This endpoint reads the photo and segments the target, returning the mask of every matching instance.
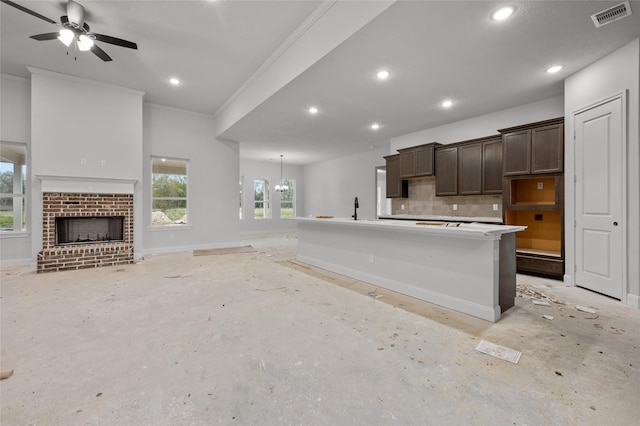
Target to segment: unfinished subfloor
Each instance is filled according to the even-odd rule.
[[[135,265],[35,275],[20,267],[1,270],[1,371],[15,370],[10,378],[0,381],[1,425],[193,425],[234,424],[359,425],[364,424],[429,425],[453,424],[502,425],[632,425],[640,419],[640,311],[598,294],[550,280],[518,275],[520,298],[498,323],[491,323],[295,262],[296,234],[262,236],[248,241],[257,251],[231,254],[195,256],[190,252],[152,256]],[[481,339],[523,352],[517,364],[475,351]],[[532,304],[531,293],[550,302],[549,306]],[[596,314],[578,311],[576,304],[596,309]]]

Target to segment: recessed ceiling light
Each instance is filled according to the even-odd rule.
[[[548,73],[553,74],[558,72],[564,67],[560,65],[556,65],[556,66],[549,67],[546,71]]]
[[[172,85],[178,85],[180,84],[180,80],[178,78],[172,77],[174,78],[170,78],[169,81]]]
[[[313,106],[308,108],[308,112],[311,114],[317,114],[319,111],[317,107],[316,107]]]
[[[452,106],[454,102],[451,100],[446,100],[441,103],[441,107],[448,108]]]
[[[500,9],[493,13],[492,18],[493,20],[500,21],[506,20],[508,18],[513,14],[514,9],[511,7],[504,7]]]
[[[390,72],[387,70],[381,70],[377,72],[376,75],[379,80],[385,80],[390,76]]]
[[[374,130],[378,130],[380,128],[380,124],[378,123],[374,123],[371,125],[371,129]]]

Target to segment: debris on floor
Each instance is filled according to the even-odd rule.
[[[592,308],[579,305],[578,306],[577,304],[576,309],[583,312],[595,314],[596,312],[596,310]]]
[[[4,380],[7,379],[13,375],[14,371],[15,370],[7,370],[9,371],[4,371],[0,372],[0,380]]]
[[[309,270],[311,269],[310,266],[297,262],[293,260],[288,260],[288,262],[292,264]]]
[[[544,300],[537,299],[535,298],[531,298],[532,303],[537,305],[550,306],[550,304],[548,301]]]
[[[549,315],[542,315],[542,318],[549,320],[553,320],[554,318],[553,316]]]
[[[544,304],[542,303],[538,303],[533,300],[536,300],[542,302],[551,302],[557,304],[566,305],[566,303],[553,297],[547,295],[525,284],[516,284],[516,292],[517,296],[525,298],[530,298],[536,304]]]
[[[378,299],[383,297],[385,296],[381,294],[377,294],[377,288],[372,292],[368,292],[368,295],[376,299]]]
[[[257,250],[250,245],[245,245],[247,246],[235,247],[219,248],[209,249],[193,250],[193,256],[217,255],[226,254],[243,253],[256,252]]]
[[[517,364],[521,356],[521,352],[502,346],[485,341],[481,340],[479,344],[477,345],[476,350],[477,351]]]

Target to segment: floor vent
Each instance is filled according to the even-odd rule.
[[[591,16],[592,19],[596,27],[597,28],[623,18],[632,14],[632,13],[629,1],[625,1],[625,2],[607,9],[601,12],[595,14]]]

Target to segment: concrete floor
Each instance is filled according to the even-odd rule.
[[[1,371],[15,369],[13,377],[0,381],[1,425],[145,425],[278,424],[331,425],[389,424],[406,425],[451,424],[532,425],[573,424],[632,425],[640,419],[640,312],[609,298],[555,281],[518,275],[520,294],[534,290],[567,303],[537,306],[524,296],[495,324],[386,291],[346,277],[295,264],[296,234],[259,237],[246,242],[258,250],[252,253],[194,256],[191,252],[147,257],[143,262],[128,266],[35,275],[17,267],[1,270]],[[474,350],[482,339],[523,352],[518,365]],[[575,310],[576,304],[597,308],[596,315]]]

